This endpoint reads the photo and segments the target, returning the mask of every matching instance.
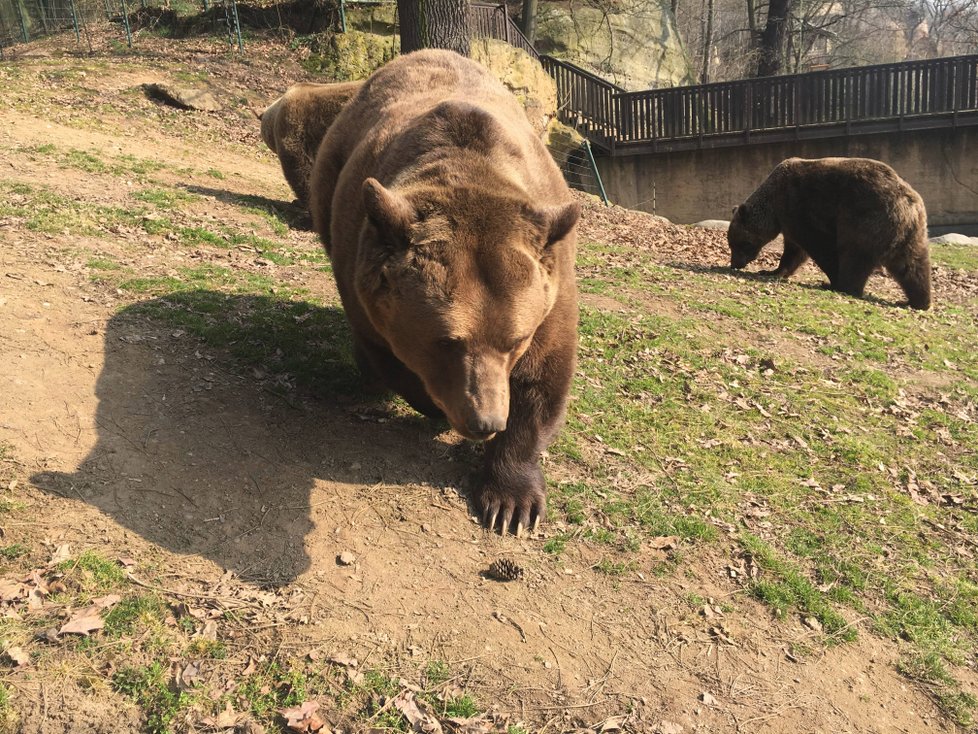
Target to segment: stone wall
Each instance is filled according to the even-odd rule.
[[[951,129],[856,136],[852,137],[618,157],[601,157],[597,161],[609,198],[620,205],[657,214],[679,223],[690,223],[708,219],[729,219],[733,207],[742,202],[781,160],[794,156],[808,158],[839,156],[875,158],[889,164],[921,194],[927,207],[929,223],[936,228],[978,226],[978,142],[978,126]]]

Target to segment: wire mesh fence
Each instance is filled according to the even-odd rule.
[[[211,14],[216,25],[226,32],[229,42],[241,49],[243,44],[236,0],[200,0],[200,4],[190,0],[90,0],[0,0],[0,56],[12,46],[59,33],[74,32],[76,41],[80,42],[85,31],[96,24],[109,23],[118,27],[120,38],[132,47],[135,28],[147,19],[149,11],[154,10],[189,15],[199,13]]]
[[[561,137],[556,139],[552,138],[548,144],[548,148],[570,187],[600,197],[605,204],[609,203],[605,190],[588,143],[577,138],[567,138]]]

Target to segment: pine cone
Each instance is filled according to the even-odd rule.
[[[488,577],[502,581],[511,581],[520,579],[524,574],[523,568],[513,561],[508,559],[498,559],[491,564],[488,570]]]

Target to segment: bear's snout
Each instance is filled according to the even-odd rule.
[[[743,255],[733,255],[731,258],[731,268],[738,270],[743,269],[748,263],[747,257]]]
[[[472,440],[482,441],[487,440],[497,433],[505,430],[507,423],[507,416],[498,414],[475,414],[467,419],[465,427],[469,436]]]

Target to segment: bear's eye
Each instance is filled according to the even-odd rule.
[[[436,343],[438,347],[444,350],[459,350],[465,347],[465,340],[461,337],[443,337],[445,338],[438,339]]]
[[[514,340],[509,346],[508,352],[515,352],[522,346],[532,338],[532,335],[527,335]]]

